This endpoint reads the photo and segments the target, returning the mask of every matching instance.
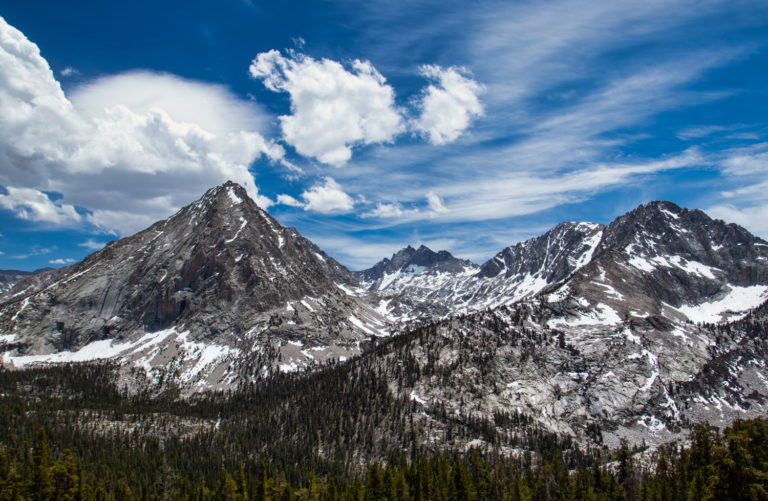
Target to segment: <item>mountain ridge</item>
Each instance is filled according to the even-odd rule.
[[[608,224],[563,222],[540,236],[507,247],[481,265],[455,258],[448,252],[408,246],[364,272],[352,273],[292,228],[285,228],[249,199],[243,188],[229,182],[206,192],[201,199],[143,231],[109,245],[67,269],[43,273],[0,306],[0,347],[5,365],[107,359],[118,362],[122,380],[129,390],[178,388],[185,397],[203,391],[220,391],[265,381],[273,374],[322,369],[324,364],[363,359],[357,370],[374,370],[396,400],[411,402],[412,412],[435,430],[447,430],[446,420],[463,420],[472,415],[492,423],[496,415],[513,412],[546,431],[591,443],[600,440],[614,447],[622,439],[657,444],[680,436],[687,423],[699,418],[721,423],[768,409],[768,369],[760,358],[766,337],[741,321],[768,299],[768,243],[742,228],[666,202],[644,204]],[[381,338],[392,335],[400,341],[379,343]],[[479,437],[450,445],[463,448]]]
[[[349,292],[355,276],[295,230],[281,226],[249,198],[242,186],[226,183],[207,191],[199,200],[137,234],[113,242],[72,267],[54,283],[44,283],[0,306],[0,328],[14,339],[17,361],[23,364],[25,355],[48,355],[62,352],[79,353],[101,343],[94,354],[122,355],[138,363],[151,372],[158,367],[178,373],[188,389],[210,376],[213,387],[228,385],[252,372],[276,370],[283,357],[286,367],[295,367],[357,352],[359,343],[384,326],[377,313]],[[256,350],[255,362],[241,355]],[[184,360],[181,367],[174,367],[174,360]]]

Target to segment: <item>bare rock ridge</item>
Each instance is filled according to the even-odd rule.
[[[480,266],[455,258],[445,251],[436,254],[423,246],[417,251],[410,247],[397,252],[391,260],[385,259],[370,269],[359,273],[368,289],[377,291],[382,298],[380,309],[386,312],[391,319],[402,324],[423,323],[457,314],[473,312],[510,303],[534,296],[550,285],[564,280],[575,271],[589,262],[601,238],[604,227],[598,224],[568,222],[560,224],[545,234],[506,248]],[[420,266],[413,258],[420,256],[435,256],[431,262],[422,258]]]
[[[599,224],[572,222],[563,222],[543,235],[506,248],[481,266],[480,275],[485,278],[493,278],[503,273],[505,278],[528,275],[537,276],[549,283],[557,282],[566,278],[574,271],[588,262],[602,236],[604,226]]]
[[[387,351],[376,354],[392,374],[408,371],[409,377],[391,380],[400,396],[415,401],[416,412],[431,417],[433,429],[440,430],[439,415],[458,420],[469,415],[492,421],[506,413],[525,415],[547,430],[575,437],[582,443],[601,443],[615,448],[625,438],[632,444],[656,444],[683,437],[692,424],[703,420],[721,427],[736,419],[764,415],[768,408],[768,331],[768,243],[738,226],[711,219],[700,211],[689,211],[667,202],[651,202],[623,216],[606,227],[596,226],[573,239],[578,222],[561,225],[545,235],[508,248],[483,266],[493,278],[509,276],[496,290],[506,287],[514,294],[525,277],[539,278],[545,285],[539,292],[489,309],[478,309],[466,316],[455,315],[420,328]],[[479,298],[482,289],[471,286],[484,275],[481,271],[463,279],[466,289]],[[492,447],[475,436],[452,446]]]
[[[391,283],[395,275],[413,275],[429,269],[435,270],[458,271],[463,267],[471,265],[469,261],[456,258],[446,251],[435,252],[423,245],[416,249],[409,245],[396,253],[390,258],[385,258],[370,268],[362,271],[356,272],[356,276],[371,290],[379,290]]]
[[[67,352],[65,359],[92,356],[116,356],[143,363],[147,369],[168,368],[170,359],[187,361],[174,369],[185,384],[203,388],[225,386],[250,372],[277,370],[278,361],[284,362],[286,369],[358,352],[360,341],[381,332],[384,325],[373,311],[348,292],[356,280],[352,274],[292,228],[285,228],[258,207],[240,186],[230,182],[207,191],[202,198],[143,231],[110,244],[73,267],[57,280],[20,294],[0,307],[0,331],[13,338],[16,364],[35,360],[33,356]],[[251,355],[255,352],[259,361],[253,365]]]
[[[621,313],[644,312],[661,317],[711,323],[730,320],[761,302],[768,282],[768,244],[739,226],[712,219],[699,210],[689,211],[668,202],[653,202],[642,206],[619,218],[607,227],[591,261],[576,272],[560,290],[564,298],[568,293],[575,297],[600,299]]]
[[[202,198],[143,231],[113,243],[68,268],[41,273],[15,285],[0,306],[0,350],[3,364],[19,367],[38,362],[60,362],[108,358],[122,363],[122,378],[127,384],[178,385],[185,395],[208,389],[227,389],[276,371],[289,372],[364,353],[367,368],[389,378],[388,390],[413,401],[413,412],[439,432],[442,420],[478,415],[492,422],[495,416],[519,412],[541,427],[585,441],[656,443],[679,436],[689,424],[704,419],[720,424],[768,411],[768,342],[765,329],[768,288],[768,243],[740,228],[664,201],[645,204],[606,225],[566,221],[541,236],[507,247],[481,266],[423,246],[405,248],[366,271],[351,273],[292,228],[284,227],[256,205],[239,185],[228,183],[208,191]],[[398,332],[403,336],[379,349],[364,352],[365,341]]]

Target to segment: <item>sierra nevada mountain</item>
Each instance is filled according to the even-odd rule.
[[[541,293],[507,305],[447,319],[418,329],[380,356],[393,375],[391,386],[401,398],[410,398],[431,419],[465,420],[472,416],[491,422],[504,415],[524,415],[548,431],[575,437],[580,441],[618,447],[622,438],[633,444],[657,444],[684,436],[691,424],[702,421],[723,427],[737,418],[760,416],[768,410],[768,338],[765,332],[768,310],[768,244],[740,227],[713,220],[700,211],[689,211],[662,201],[642,206],[603,228],[597,228],[600,241],[586,236],[591,245],[578,244],[591,258],[561,258],[550,262],[571,264],[561,273],[570,273],[561,281],[544,287]],[[553,239],[550,234],[549,243],[528,254],[529,270],[544,271],[536,265],[550,260]],[[477,436],[470,436],[452,446],[496,447]],[[514,278],[522,266],[512,259],[504,264]],[[516,249],[532,249],[542,236]],[[496,258],[498,274],[505,269]]]
[[[121,378],[129,387],[178,385],[184,394],[232,388],[274,373],[321,366],[322,362],[359,356],[361,370],[374,370],[388,379],[387,390],[397,399],[412,401],[414,420],[434,431],[433,446],[493,446],[480,437],[454,437],[445,423],[480,418],[506,429],[504,415],[524,416],[538,427],[582,441],[617,445],[622,437],[633,443],[659,443],[678,436],[700,418],[717,424],[765,412],[768,393],[764,328],[765,306],[750,313],[768,299],[768,244],[739,227],[661,201],[641,206],[606,226],[587,223],[563,223],[541,236],[508,247],[480,266],[442,251],[408,247],[367,270],[353,274],[292,228],[285,228],[255,204],[239,186],[230,183],[211,189],[198,201],[144,231],[111,244],[77,264],[18,284],[0,307],[3,363],[22,367],[34,362],[61,362],[107,358],[121,362]],[[366,342],[397,332],[402,333],[374,350],[365,350]]]
[[[0,306],[0,325],[6,345],[4,361],[18,365],[40,361],[59,361],[113,358],[129,362],[127,367],[144,370],[152,381],[163,379],[177,381],[187,392],[223,388],[278,370],[290,371],[333,358],[344,358],[360,352],[360,342],[373,335],[387,334],[380,316],[350,292],[357,282],[352,274],[292,228],[285,228],[258,207],[238,184],[228,183],[208,191],[201,199],[139,233],[114,242],[41,285],[20,283],[11,300]]]
[[[481,266],[455,258],[445,251],[435,253],[422,245],[417,251],[409,247],[398,252],[390,259],[382,260],[373,267],[358,273],[367,288],[378,292],[382,298],[379,308],[398,324],[416,324],[513,303],[535,295],[548,286],[566,279],[572,273],[589,262],[602,236],[603,225],[587,223],[564,222],[545,234],[505,248]],[[417,258],[432,255],[431,259]]]

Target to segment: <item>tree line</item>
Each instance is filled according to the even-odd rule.
[[[114,440],[90,446],[111,448],[114,455],[123,458],[106,471],[99,470],[93,463],[50,440],[44,427],[36,430],[33,440],[22,439],[3,442],[0,452],[0,500],[143,500],[150,499],[266,501],[434,501],[659,500],[768,500],[768,420],[753,419],[735,423],[721,433],[704,425],[694,427],[688,447],[662,447],[657,451],[655,468],[640,466],[625,445],[604,458],[571,468],[559,453],[555,452],[526,465],[521,460],[507,457],[484,458],[477,450],[464,454],[441,453],[407,460],[373,461],[357,473],[333,472],[320,476],[308,470],[305,482],[291,483],[285,471],[268,457],[252,458],[230,468],[222,468],[194,478],[174,469],[160,448],[132,449]],[[145,469],[140,468],[137,456],[157,466]]]

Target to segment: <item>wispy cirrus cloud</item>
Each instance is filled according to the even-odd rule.
[[[374,194],[350,177],[343,180],[352,189],[360,189],[370,201],[383,207],[416,207],[426,191],[442,196],[446,210],[436,214],[438,219],[457,222],[512,218],[583,200],[674,170],[711,166],[690,144],[662,153],[626,152],[638,141],[649,138],[648,126],[658,114],[704,104],[730,96],[730,91],[702,92],[690,88],[710,71],[727,65],[749,53],[749,48],[737,44],[692,46],[680,40],[682,27],[691,28],[708,16],[716,16],[731,7],[723,1],[704,2],[699,9],[691,9],[688,2],[663,2],[665,16],[657,16],[662,2],[622,2],[612,3],[559,1],[554,4],[500,3],[493,9],[437,8],[429,30],[414,30],[391,43],[408,54],[430,39],[443,41],[458,63],[471,69],[487,91],[483,94],[485,113],[461,147],[438,152],[419,145],[392,151],[378,150],[370,162],[387,163],[393,183],[381,179]],[[366,210],[367,217],[380,216],[384,224],[410,224],[436,216],[425,211]],[[362,172],[369,167],[364,160],[358,167]],[[665,50],[653,48],[663,41]],[[633,57],[621,57],[622,50]],[[646,43],[649,49],[636,49]]]
[[[764,215],[768,214],[768,143],[757,143],[746,147],[738,147],[710,153],[713,162],[717,163],[723,174],[722,189],[709,199],[713,202],[704,210],[714,217],[736,223],[768,240],[768,218]]]

